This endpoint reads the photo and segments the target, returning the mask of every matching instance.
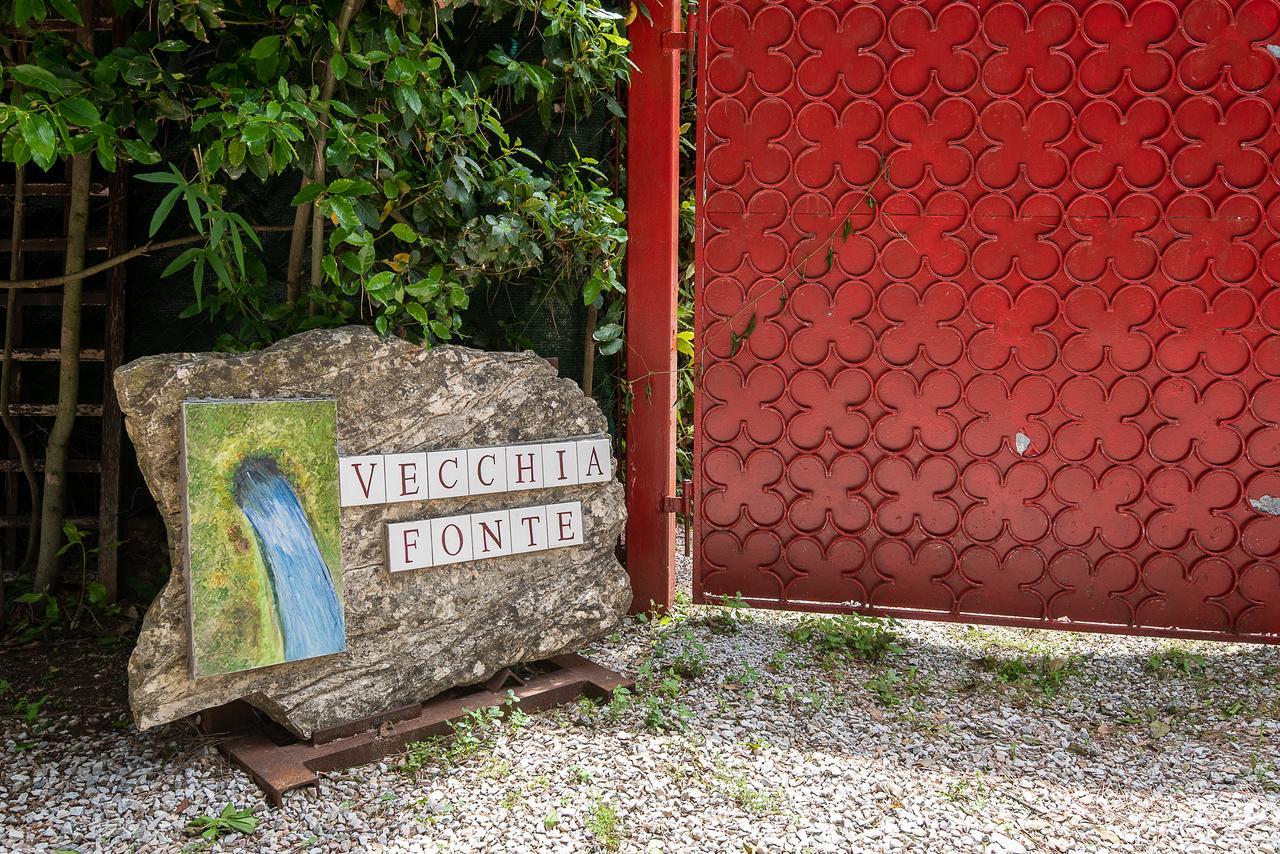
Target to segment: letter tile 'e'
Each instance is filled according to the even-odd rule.
[[[412,521],[410,522],[388,523],[386,527],[387,533],[388,564],[391,572],[398,572],[425,568],[433,566],[430,528],[428,521]]]
[[[428,496],[432,499],[466,496],[470,494],[469,468],[466,450],[429,451],[427,455]]]
[[[548,529],[548,548],[556,548],[583,544],[583,520],[581,502],[568,502],[545,506]]]
[[[548,488],[562,486],[574,485],[578,483],[577,470],[577,443],[571,441],[542,444],[544,486]]]
[[[543,472],[542,445],[522,445],[507,448],[507,491],[517,491],[540,488],[544,485]]]
[[[584,484],[603,482],[610,480],[612,476],[612,467],[610,455],[610,440],[606,438],[577,440],[579,482]]]
[[[520,554],[543,550],[548,547],[546,512],[546,506],[537,506],[509,510],[510,524],[513,538],[512,547],[512,554]]]
[[[508,510],[471,514],[471,538],[473,559],[478,560],[511,554],[513,537]]]
[[[386,491],[384,479],[384,459],[382,455],[366,455],[339,458],[339,476],[341,503],[343,507],[386,503]]]
[[[384,474],[386,486],[386,498],[388,502],[422,500],[428,498],[427,473],[427,453],[404,453],[384,456]]]
[[[490,448],[471,449],[467,451],[471,495],[482,494],[500,493],[507,491],[507,447],[492,447]]]
[[[430,520],[432,556],[436,566],[469,561],[473,559],[471,530],[471,520],[469,514]]]

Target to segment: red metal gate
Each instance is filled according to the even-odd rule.
[[[696,600],[740,592],[753,604],[1039,626],[1280,642],[1280,130],[1277,125],[1280,6],[1275,0],[1100,2],[703,0],[699,56],[698,337],[702,357],[696,440]]]

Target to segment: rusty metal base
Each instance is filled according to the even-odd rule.
[[[370,762],[403,749],[408,743],[450,733],[450,724],[474,710],[506,703],[509,690],[520,700],[520,708],[528,712],[544,710],[584,696],[598,700],[608,699],[617,687],[631,687],[633,682],[574,653],[501,671],[484,684],[448,691],[426,702],[315,732],[309,741],[299,740],[241,700],[200,714],[198,724],[206,734],[230,734],[216,745],[219,750],[255,780],[273,805],[280,806],[286,791],[318,783],[317,772],[339,770]]]

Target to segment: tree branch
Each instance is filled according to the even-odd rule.
[[[0,288],[21,289],[35,289],[61,286],[73,280],[89,277],[113,268],[136,258],[160,251],[194,244],[208,240],[208,235],[193,235],[161,241],[152,241],[88,267],[77,273],[53,277],[0,282]],[[252,226],[253,230],[259,234],[286,232],[291,230],[293,226]]]

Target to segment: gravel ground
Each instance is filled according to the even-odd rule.
[[[324,776],[319,787],[289,794],[282,809],[269,809],[252,783],[188,730],[178,725],[139,734],[123,719],[121,655],[105,657],[93,676],[104,686],[88,700],[52,697],[28,720],[21,699],[38,700],[54,684],[48,671],[12,680],[0,703],[0,850],[163,851],[207,848],[226,851],[647,850],[712,851],[1280,851],[1280,648],[914,623],[897,626],[901,648],[877,663],[823,657],[788,636],[806,618],[786,614],[693,608],[662,625],[632,620],[617,634],[585,651],[592,659],[640,678],[640,690],[603,708],[584,704],[473,728],[473,736],[450,751],[441,745],[419,751],[416,777],[404,772],[403,757]],[[205,843],[184,831],[191,818],[218,813],[227,803],[257,811],[258,829]]]

